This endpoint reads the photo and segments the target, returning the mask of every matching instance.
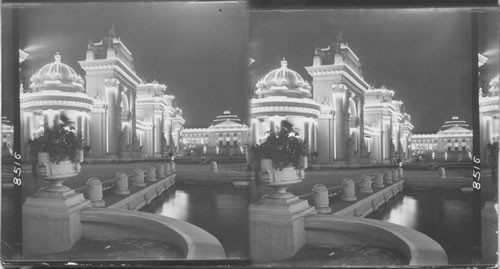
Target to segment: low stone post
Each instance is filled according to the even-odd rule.
[[[342,193],[341,199],[344,201],[356,201],[357,199],[355,195],[355,184],[353,180],[349,179],[345,180],[344,180],[343,184]]]
[[[218,172],[218,166],[216,162],[214,161],[213,160],[210,164],[211,172],[216,173]]]
[[[392,177],[393,181],[399,181],[398,173],[397,169],[393,169],[391,170],[392,174]]]
[[[380,172],[376,172],[375,175],[375,182],[374,187],[379,188],[384,188],[383,174]]]
[[[360,192],[365,193],[373,193],[372,184],[372,177],[367,175],[363,175],[362,177],[363,181],[360,190]]]
[[[171,167],[169,162],[166,162],[164,165],[164,171],[166,175],[168,175],[172,173],[171,171]]]
[[[438,169],[440,178],[442,179],[446,178],[446,171],[444,167],[441,167]]]
[[[392,178],[391,169],[390,171],[389,169],[384,171],[384,184],[391,184],[393,183]]]
[[[87,190],[87,197],[90,201],[92,205],[92,207],[103,207],[105,206],[105,202],[103,199],[103,190],[101,181],[97,178],[90,178],[87,182],[88,189]]]
[[[170,164],[171,168],[171,172],[174,173],[176,173],[176,165],[174,161],[172,160]]]
[[[147,180],[151,182],[156,182],[157,180],[156,175],[156,171],[155,167],[151,166],[150,165],[147,169]]]
[[[164,171],[164,166],[160,163],[159,162],[156,166],[156,174],[158,179],[162,179],[166,177]]]
[[[329,203],[328,190],[325,185],[321,184],[316,184],[313,188],[312,190],[314,194],[314,203],[317,213],[322,214],[327,214],[331,213],[331,208],[329,207]]]
[[[135,172],[135,176],[133,184],[135,186],[141,187],[145,187],[146,185],[144,179],[145,175],[144,174],[144,170],[140,169],[135,169],[134,172]]]
[[[115,186],[114,193],[120,195],[126,195],[130,194],[130,191],[128,189],[128,176],[124,173],[120,173],[118,172],[116,178],[117,176],[117,179],[115,183]]]
[[[404,179],[404,171],[402,167],[399,167],[398,170],[398,174],[400,179]]]

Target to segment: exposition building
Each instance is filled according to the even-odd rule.
[[[72,121],[77,132],[82,134],[86,144],[90,146],[87,160],[122,160],[160,157],[166,153],[175,153],[181,149],[181,133],[184,122],[181,109],[173,105],[174,96],[167,94],[166,86],[156,82],[148,83],[140,79],[136,73],[132,54],[112,29],[99,43],[89,42],[85,59],[78,62],[85,73],[85,79],[75,72],[73,68],[63,63],[61,55],[56,54],[53,61],[40,68],[31,78],[29,87],[22,89],[20,98],[21,112],[22,152],[28,154],[27,141],[43,134],[44,126],[51,126],[60,119],[63,114]]]
[[[411,138],[411,144],[412,156],[417,159],[436,160],[455,161],[470,160],[471,158],[472,140],[473,132],[470,127],[465,121],[461,120],[457,116],[453,116],[451,120],[445,122],[437,133],[421,134],[413,134]]]
[[[499,84],[499,75],[497,75],[479,90],[479,96],[480,127],[481,164],[492,165],[490,158],[492,157],[490,153],[495,142],[498,143],[500,140],[499,105],[500,107]],[[479,68],[488,60],[484,55],[479,55]]]
[[[237,115],[233,115],[228,109],[222,113],[224,114],[216,117],[216,118],[208,128],[185,128],[182,130],[183,144],[183,150],[189,154],[194,153],[201,155],[215,155],[224,156],[245,155],[245,147],[249,142],[249,127],[240,120]]]
[[[282,120],[288,120],[297,128],[300,135],[309,144],[309,153],[318,153],[317,161],[321,164],[353,165],[383,163],[392,163],[395,159],[409,159],[409,141],[413,127],[410,116],[402,110],[403,102],[392,99],[394,92],[386,89],[374,89],[364,80],[359,59],[340,35],[329,47],[315,50],[312,66],[304,67],[312,78],[312,86],[295,71],[288,68],[288,62],[283,59],[280,67],[271,71],[256,84],[256,91],[250,102],[251,134],[251,144],[261,144],[270,131],[276,131]]]

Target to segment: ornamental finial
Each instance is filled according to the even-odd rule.
[[[56,54],[54,56],[55,62],[60,63],[61,61],[61,57],[59,53],[60,52],[56,52]]]
[[[281,62],[281,66],[282,68],[286,68],[287,66],[287,62],[285,58],[283,58]]]

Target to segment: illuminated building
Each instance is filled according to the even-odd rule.
[[[88,141],[89,114],[93,108],[94,102],[86,93],[83,79],[69,66],[61,62],[61,55],[56,54],[53,62],[45,65],[31,77],[30,82],[29,91],[25,92],[21,91],[20,96],[21,118],[22,126],[21,131],[23,140],[22,147],[23,153],[26,148],[26,143],[30,140],[42,134],[45,125],[50,127],[60,120],[61,114],[65,115],[72,121],[77,132],[81,133],[84,139]]]
[[[418,158],[422,157],[428,160],[445,160],[454,161],[469,160],[472,147],[472,131],[467,123],[454,116],[451,121],[446,121],[437,133],[431,134],[412,134],[411,139],[411,148],[413,157]]]
[[[312,98],[311,89],[310,85],[296,72],[288,68],[287,61],[283,59],[281,62],[281,67],[273,70],[257,83],[257,88],[255,93],[255,97],[250,100],[251,136],[252,144],[259,144],[263,142],[270,132],[276,132],[283,120],[287,120],[295,126],[299,134],[308,144],[310,152],[316,151],[316,134],[318,127],[318,119],[320,115],[320,105],[315,102]]]
[[[499,76],[497,75],[492,79],[480,90],[479,95],[480,128],[481,162],[488,165],[491,165],[489,158],[490,145],[500,140],[499,113],[500,98],[499,93]],[[479,59],[483,61],[479,63],[479,66],[483,65],[487,60],[485,56],[479,55]]]
[[[14,129],[12,125],[9,120],[5,117],[2,117],[2,131],[1,129],[2,135],[2,157],[7,157],[12,155],[13,153],[13,145],[14,133]]]
[[[173,96],[165,94],[165,86],[157,83],[144,83],[135,72],[132,54],[117,36],[113,28],[99,43],[89,42],[84,60],[78,62],[85,73],[85,81],[69,66],[61,62],[61,56],[56,54],[54,62],[44,66],[32,76],[30,87],[21,93],[21,115],[23,138],[23,144],[42,133],[44,124],[50,126],[64,113],[74,124],[77,132],[81,133],[86,143],[90,146],[89,159],[95,160],[138,159],[149,157],[160,157],[167,152],[176,152],[180,147],[180,134],[184,121],[181,110],[172,104]]]
[[[413,127],[410,122],[410,116],[401,111],[402,101],[392,101],[393,92],[388,90],[373,90],[363,78],[360,61],[340,35],[329,47],[315,50],[313,65],[305,68],[312,77],[312,87],[296,72],[287,68],[287,61],[282,61],[281,68],[273,70],[257,83],[254,97],[250,102],[251,131],[252,143],[257,144],[262,143],[268,132],[273,131],[283,119],[292,122],[309,146],[309,151],[318,153],[318,162],[322,164],[343,164],[354,165],[393,162],[397,157],[408,158],[408,141]]]
[[[146,157],[160,157],[170,152],[178,152],[180,145],[180,132],[185,121],[182,117],[182,110],[173,106],[173,101],[175,97],[166,93],[166,86],[155,81],[151,83],[146,83],[138,85],[137,90],[137,102],[136,106],[137,120],[137,129],[139,144],[142,148],[142,152],[146,154]]]
[[[370,152],[370,158],[378,163],[389,163],[395,159],[405,160],[410,158],[409,142],[413,128],[410,115],[403,111],[403,102],[398,100],[393,100],[394,91],[385,88],[375,89],[370,88],[365,93],[365,105],[364,109],[365,129],[365,139],[367,146],[367,151]]]
[[[245,147],[249,142],[249,129],[247,125],[241,122],[237,115],[232,115],[228,109],[223,114],[218,116],[208,128],[184,128],[182,131],[183,147],[185,152],[198,151],[197,154],[204,155],[219,155],[223,156],[240,155],[245,155]]]

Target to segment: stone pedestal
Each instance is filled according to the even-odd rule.
[[[438,169],[439,176],[441,179],[445,179],[446,177],[446,172],[445,168],[441,167]]]
[[[166,175],[170,175],[172,173],[171,171],[171,167],[169,162],[165,162],[167,163],[164,163],[164,170]]]
[[[329,198],[328,189],[322,184],[317,184],[313,187],[314,199],[314,203],[316,210],[318,214],[327,214],[331,213],[331,209],[329,206]]]
[[[133,184],[135,186],[141,187],[145,187],[146,185],[144,179],[145,178],[144,174],[144,170],[140,169],[135,169],[134,172],[135,172],[135,176]]]
[[[395,182],[399,181],[398,173],[397,169],[393,169],[391,170],[392,174],[392,180]]]
[[[82,237],[82,227],[80,221],[80,212],[82,208],[90,207],[90,201],[86,200],[82,193],[76,193],[72,190],[61,192],[50,192],[42,191],[38,193],[36,197],[28,197],[22,208],[23,224],[23,255],[27,257],[37,255],[51,254],[69,250]]]
[[[379,188],[384,188],[383,174],[379,172],[375,173],[375,182],[374,187]]]
[[[392,179],[392,175],[391,170],[385,170],[384,173],[384,177],[383,175],[384,180],[384,184],[385,184],[389,185],[393,183]]]
[[[482,254],[481,263],[488,264],[493,264],[498,262],[498,257],[496,253],[498,251],[498,247],[499,235],[496,233],[498,229],[498,213],[493,202],[485,202],[485,204],[481,212],[481,232],[482,236],[481,240],[482,246]]]
[[[291,198],[282,199],[264,198],[257,202],[249,206],[250,254],[252,260],[258,262],[276,261],[292,257],[305,245],[306,237],[304,226],[304,216],[315,213],[314,208],[310,206],[306,200],[301,200],[295,196]]]
[[[210,164],[210,168],[212,173],[217,173],[218,171],[218,166],[216,162],[214,161],[213,160]]]
[[[156,175],[158,179],[162,179],[166,177],[165,173],[164,172],[164,165],[160,163],[159,162],[156,166]]]
[[[360,190],[360,192],[365,193],[373,193],[372,184],[372,177],[365,175],[362,176],[363,181]]]
[[[402,167],[399,167],[398,170],[398,175],[400,179],[404,179],[404,171]]]
[[[355,184],[353,180],[348,179],[343,182],[343,184],[341,200],[346,201],[356,201],[357,199],[355,193]]]

